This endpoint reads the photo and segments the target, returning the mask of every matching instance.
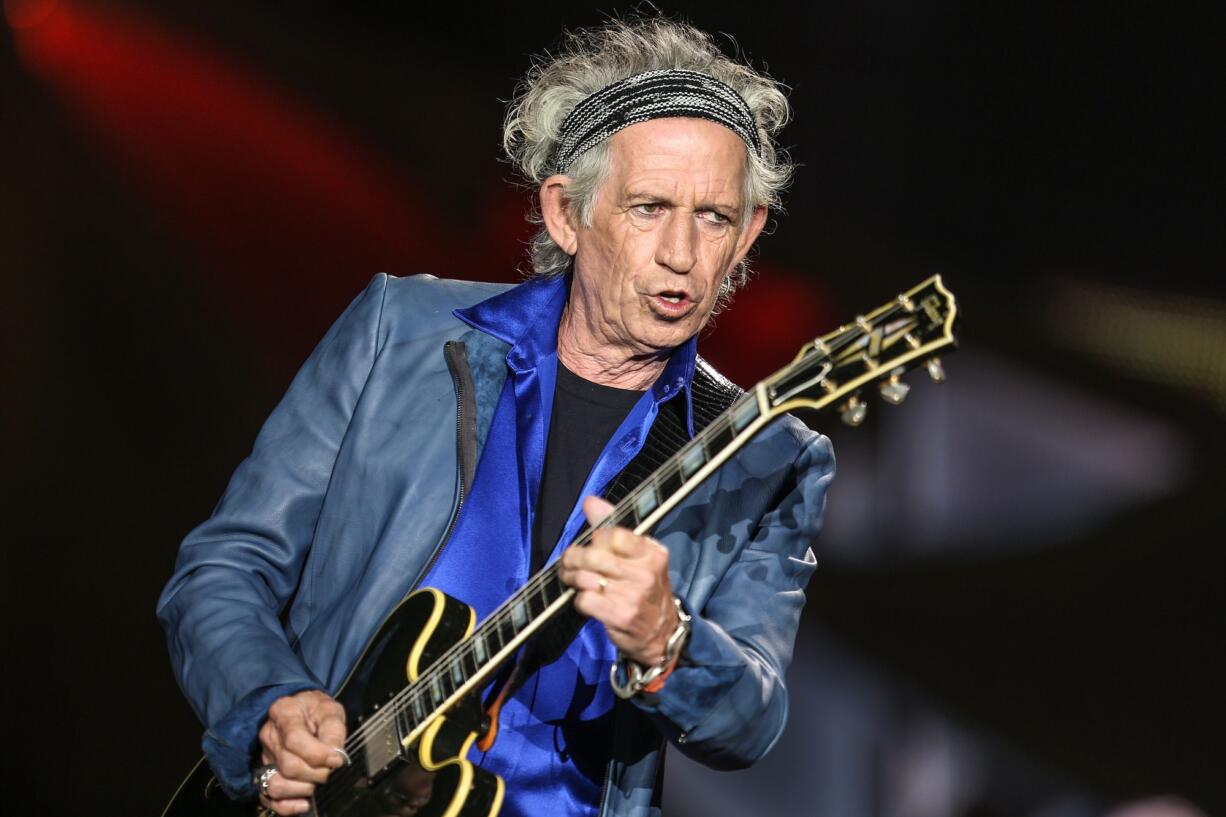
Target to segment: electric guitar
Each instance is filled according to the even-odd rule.
[[[541,570],[478,626],[472,608],[430,587],[411,592],[381,625],[336,696],[347,712],[348,736],[343,750],[350,761],[316,788],[310,813],[316,817],[373,817],[408,813],[429,817],[496,817],[504,795],[504,781],[464,759],[473,742],[491,743],[498,725],[481,708],[479,692],[535,633],[569,607],[575,591],[562,583],[555,564]],[[622,526],[644,534],[779,414],[794,410],[837,407],[844,422],[855,427],[865,419],[864,389],[876,383],[885,402],[900,404],[910,388],[901,378],[908,370],[924,365],[934,382],[946,379],[938,355],[955,344],[953,330],[957,309],[953,295],[936,275],[853,322],[806,344],[791,363],[746,392],[617,504],[602,526]],[[253,803],[231,801],[220,789],[203,759],[183,782],[162,817],[210,817],[272,815]],[[585,545],[592,534],[588,528],[577,541]]]

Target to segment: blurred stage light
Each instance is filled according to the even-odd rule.
[[[4,0],[4,7],[5,19],[13,29],[30,29],[46,21],[57,9],[59,5],[58,0]]]
[[[1209,401],[1220,413],[1226,413],[1226,302],[1068,280],[1049,288],[1058,295],[1052,299],[1048,315],[1050,334],[1063,345],[1123,371],[1135,378],[1190,391]]]
[[[13,40],[23,67],[61,100],[93,154],[109,161],[122,197],[145,205],[155,228],[182,248],[185,269],[199,273],[238,329],[275,360],[299,361],[340,309],[377,272],[447,271],[457,265],[447,249],[460,243],[453,228],[438,217],[422,189],[328,110],[322,110],[267,73],[192,34],[135,11],[62,1],[38,26],[15,30]]]

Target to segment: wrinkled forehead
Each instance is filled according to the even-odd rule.
[[[702,181],[706,184],[729,188],[740,194],[747,170],[748,153],[745,142],[723,126],[698,118],[676,117],[657,119],[632,125],[611,136],[609,140],[609,173],[607,181],[616,181],[618,185],[655,178],[683,183]]]

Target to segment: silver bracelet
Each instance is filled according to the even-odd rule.
[[[658,663],[646,669],[636,662],[626,657],[619,650],[618,659],[610,668],[610,679],[613,690],[618,697],[627,700],[642,691],[644,687],[663,674],[679,655],[690,632],[692,617],[685,612],[679,599],[674,595],[673,601],[678,617],[678,625],[666,642],[664,655]],[[618,678],[618,664],[624,664],[627,680],[625,685],[620,684]]]

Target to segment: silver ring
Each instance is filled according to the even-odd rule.
[[[272,777],[279,773],[275,765],[266,765],[257,768],[253,775],[253,782],[257,787],[260,795],[264,797],[269,797],[269,784]]]

